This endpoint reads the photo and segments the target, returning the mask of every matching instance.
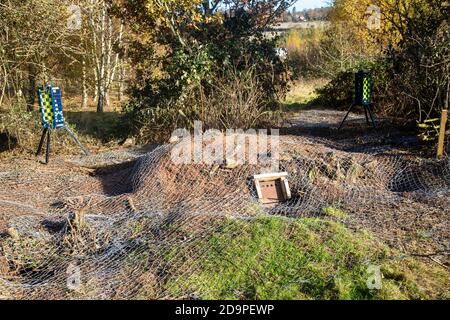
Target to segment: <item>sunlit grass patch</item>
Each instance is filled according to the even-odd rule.
[[[316,79],[312,80],[303,80],[297,81],[291,84],[290,89],[283,104],[285,111],[290,112],[296,112],[300,111],[304,108],[311,104],[318,96],[315,90],[325,85],[326,80],[322,79]]]
[[[175,296],[188,293],[203,299],[417,299],[430,298],[432,293],[439,295],[439,290],[430,290],[426,288],[439,286],[442,290],[448,282],[442,270],[411,259],[396,260],[392,258],[398,253],[380,243],[367,232],[353,232],[340,223],[314,218],[308,218],[293,220],[277,217],[264,217],[249,221],[230,219],[210,236],[196,244],[196,250],[188,252],[177,250],[172,255],[188,257],[204,249],[204,254],[198,257],[188,276],[175,277],[166,283],[166,288]],[[383,275],[381,291],[369,289],[367,283],[370,276],[367,269],[371,265],[379,266]],[[420,273],[429,280],[420,279]]]
[[[325,207],[321,210],[324,215],[340,219],[344,219],[348,217],[348,213],[343,210],[337,207],[331,206],[327,206],[329,207]]]

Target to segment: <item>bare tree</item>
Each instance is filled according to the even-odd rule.
[[[117,69],[120,61],[120,57],[117,48],[121,46],[124,30],[123,23],[112,18],[109,11],[109,3],[104,0],[90,0],[87,12],[91,45],[90,48],[90,55],[95,74],[95,86],[97,102],[97,112],[103,112],[105,107],[109,106],[110,102],[109,96],[112,83],[115,78]]]
[[[26,99],[28,110],[32,110],[35,99],[37,82],[42,81],[50,81],[52,71],[60,65],[60,61],[76,62],[81,52],[79,41],[74,41],[77,33],[67,27],[66,23],[68,16],[66,1],[46,0],[31,0],[27,1],[13,0],[0,1],[0,47],[1,93],[0,102],[4,102],[5,98],[12,99],[22,99],[23,94],[27,94]]]

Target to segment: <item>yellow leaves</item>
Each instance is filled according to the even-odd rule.
[[[146,3],[147,14],[155,20],[159,21],[160,26],[167,27],[172,29],[185,26],[186,27],[199,30],[199,25],[205,23],[219,23],[223,20],[219,13],[211,15],[204,15],[201,9],[202,0],[148,0]]]
[[[333,23],[343,23],[354,30],[353,32],[357,39],[366,46],[367,50],[376,50],[389,44],[394,44],[400,41],[400,35],[396,26],[402,26],[404,23],[403,19],[405,15],[412,15],[410,3],[423,4],[423,9],[427,6],[425,0],[336,0],[336,9],[332,16]],[[374,21],[379,18],[380,24],[372,28],[370,23]]]
[[[209,16],[208,15],[205,19],[205,23],[222,23],[223,21],[223,16],[221,14],[217,13],[217,14]]]
[[[198,12],[194,12],[191,17],[192,21],[195,22],[200,22],[204,19],[202,19],[202,15]]]
[[[286,42],[286,46],[290,51],[299,50],[300,50],[302,46],[302,42],[299,33],[294,31],[294,32],[291,31],[288,35]]]
[[[418,136],[421,141],[432,141],[437,139],[439,134],[440,124],[439,125],[440,118],[435,118],[433,119],[428,119],[424,121],[421,123],[417,122],[417,126],[421,132]]]

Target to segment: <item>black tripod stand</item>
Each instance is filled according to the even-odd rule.
[[[36,154],[36,156],[39,156],[42,150],[42,148],[46,138],[47,138],[46,152],[45,159],[45,164],[49,164],[49,160],[51,145],[51,129],[49,128],[44,128]],[[81,149],[85,155],[89,155],[90,154],[88,150],[84,148],[84,147],[71,130],[66,127],[64,127],[64,128],[69,135]]]
[[[376,125],[374,117],[372,110],[372,104],[365,104],[361,105],[363,106],[365,114],[366,122],[368,125],[372,124],[373,128],[376,128]],[[344,123],[348,117],[350,113],[354,107],[358,106],[357,104],[353,103],[350,107],[346,115],[340,125],[338,129],[339,130],[341,129]],[[370,123],[369,120],[369,116],[370,118]]]
[[[362,106],[364,109],[366,122],[369,126],[369,116],[373,127],[376,128],[374,116],[372,110],[373,105],[371,101],[372,101],[372,93],[373,85],[372,76],[370,71],[364,70],[359,70],[355,75],[355,99],[344,118],[339,127],[338,130],[340,130],[353,108],[357,106]]]

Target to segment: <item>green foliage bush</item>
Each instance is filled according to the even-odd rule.
[[[135,60],[136,78],[130,89],[130,100],[126,110],[132,125],[132,132],[138,135],[141,141],[163,140],[167,138],[174,129],[182,127],[191,128],[195,120],[203,121],[205,129],[212,128],[218,129],[259,127],[276,120],[280,106],[280,102],[285,96],[287,89],[286,68],[276,51],[278,38],[269,39],[263,35],[259,20],[262,6],[253,11],[246,9],[242,1],[234,15],[223,15],[222,21],[199,24],[192,30],[184,26],[180,31],[182,41],[177,37],[160,36],[168,30],[162,29],[153,34],[154,43],[143,43],[140,38],[130,46],[130,56]],[[144,28],[147,21],[136,20]],[[154,21],[147,17],[143,19]],[[153,61],[148,63],[141,61]]]
[[[289,52],[287,59],[287,64],[291,73],[291,75],[294,80],[303,79],[308,79],[320,77],[322,76],[322,73],[318,70],[317,65],[323,62],[319,55],[317,53],[318,48],[315,44],[311,44],[300,50],[294,50]]]
[[[373,79],[373,101],[378,104],[376,106],[382,105],[386,106],[390,104],[393,98],[388,87],[390,85],[389,74],[388,72],[390,67],[389,63],[383,59],[379,59],[378,61],[372,62],[360,62],[355,69],[339,72],[322,88],[317,89],[318,97],[315,102],[319,104],[328,106],[339,109],[346,109],[354,101],[355,85],[355,72],[359,69],[367,69],[371,71]],[[381,112],[384,110],[376,110]]]
[[[5,151],[12,150],[18,147],[23,148],[29,148],[30,142],[36,140],[36,137],[40,135],[40,124],[38,120],[37,113],[29,112],[25,100],[19,99],[20,100],[11,102],[9,108],[5,110],[0,110],[0,152]]]
[[[313,28],[309,28],[307,29],[296,29],[289,32],[283,41],[283,46],[287,47],[288,53],[286,62],[292,77],[294,80],[315,78],[324,76],[320,67],[324,62],[324,60],[320,53],[320,49],[319,45],[324,33],[323,29]]]
[[[400,35],[399,40],[383,47],[382,53],[377,57],[363,61],[356,61],[355,65],[335,74],[328,85],[319,91],[318,102],[328,106],[340,107],[350,104],[353,98],[353,73],[359,68],[366,68],[372,70],[374,82],[374,100],[378,114],[414,119],[421,123],[427,119],[439,117],[448,99],[449,79],[450,48],[448,45],[450,37],[448,22],[448,8],[443,6],[440,2],[432,0],[427,3],[418,1],[412,2],[408,14],[398,13],[403,19],[403,23],[398,25],[392,25],[392,31]],[[387,15],[395,16],[397,7],[392,7]]]
[[[187,81],[178,92],[171,92],[169,87],[159,95],[140,96],[141,98],[132,100],[126,110],[126,115],[135,126],[135,132],[142,141],[160,141],[168,138],[171,132],[178,128],[193,128],[195,119],[203,122],[203,127],[219,129],[232,128],[247,128],[274,125],[281,116],[277,98],[267,94],[260,84],[253,67],[246,70],[226,69],[215,73],[217,78],[213,79],[208,74],[209,82],[206,77],[201,81],[180,77],[181,81]]]
[[[317,89],[318,97],[315,102],[326,106],[335,108],[339,109],[349,105],[353,99],[354,91],[354,76],[353,72],[349,71],[339,73],[327,84],[322,88]]]

